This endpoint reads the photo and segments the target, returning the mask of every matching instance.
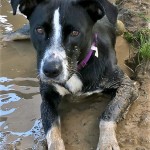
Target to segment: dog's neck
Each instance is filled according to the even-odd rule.
[[[95,56],[98,57],[98,50],[96,45],[97,43],[97,33],[95,33],[94,36],[93,41],[91,45],[91,47],[85,58],[81,61],[79,62],[78,67],[77,69],[80,70],[84,68],[87,64],[94,52],[95,52]]]

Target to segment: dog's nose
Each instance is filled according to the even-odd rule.
[[[60,62],[56,61],[51,61],[53,62],[45,62],[43,67],[43,71],[46,76],[50,78],[54,78],[58,76],[58,74],[59,76],[62,71],[62,64]]]

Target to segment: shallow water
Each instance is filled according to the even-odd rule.
[[[0,144],[10,143],[15,145],[14,143],[21,141],[22,145],[24,144],[25,147],[32,147],[33,141],[34,140],[41,136],[41,132],[39,132],[41,129],[41,125],[39,107],[41,99],[39,93],[38,81],[36,77],[36,61],[35,54],[34,50],[30,41],[14,42],[1,43],[0,56],[0,97],[0,108],[1,106],[0,115],[1,115],[0,122],[1,133]],[[0,19],[1,23],[1,33],[7,32],[16,29],[20,27],[25,23],[26,23],[26,19],[21,15],[13,16],[8,1],[4,0],[1,6],[1,15]]]
[[[7,149],[12,149],[15,147],[18,149],[33,148],[37,149],[34,144],[36,144],[39,140],[43,139],[43,133],[40,116],[40,106],[41,100],[39,92],[39,88],[36,71],[36,55],[34,50],[30,41],[21,41],[17,42],[0,42],[0,108],[1,106],[0,115],[0,127],[2,132],[0,134],[0,149],[3,149],[2,146],[7,145]],[[65,139],[66,149],[70,150],[74,150],[79,149],[84,147],[85,150],[95,147],[97,142],[98,135],[96,131],[98,130],[98,118],[100,114],[109,101],[108,97],[103,97],[99,96],[96,101],[91,100],[81,104],[69,104],[67,103],[63,104],[61,109],[62,113],[62,130],[63,138]],[[1,5],[0,28],[1,33],[2,33],[17,29],[26,23],[26,19],[21,15],[13,16],[9,3],[5,0],[3,0]],[[118,53],[119,63],[124,70],[128,73],[130,73],[124,64],[124,59],[128,58],[128,44],[120,36],[117,41],[117,47]],[[93,131],[96,133],[89,133],[89,127]],[[91,146],[94,142],[95,146]],[[102,100],[106,100],[103,103]]]

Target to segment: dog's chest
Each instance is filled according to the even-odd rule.
[[[83,91],[83,88],[85,88],[82,82],[76,74],[75,74],[67,81],[65,86],[57,85],[59,84],[54,84],[55,87],[57,92],[62,96],[64,96],[70,94],[77,96],[82,96],[80,95],[84,96],[88,96],[95,93],[99,93],[103,91],[101,88],[96,88],[95,90],[89,91],[91,90]]]

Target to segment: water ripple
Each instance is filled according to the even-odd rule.
[[[5,104],[7,104],[11,102],[15,102],[20,100],[21,98],[20,97],[15,94],[17,93],[7,93],[9,94],[4,94],[0,95],[0,107]]]
[[[7,33],[8,32],[9,32],[13,30],[13,25],[9,23],[8,24],[7,16],[1,15],[0,14],[0,19],[1,27],[3,27]]]

